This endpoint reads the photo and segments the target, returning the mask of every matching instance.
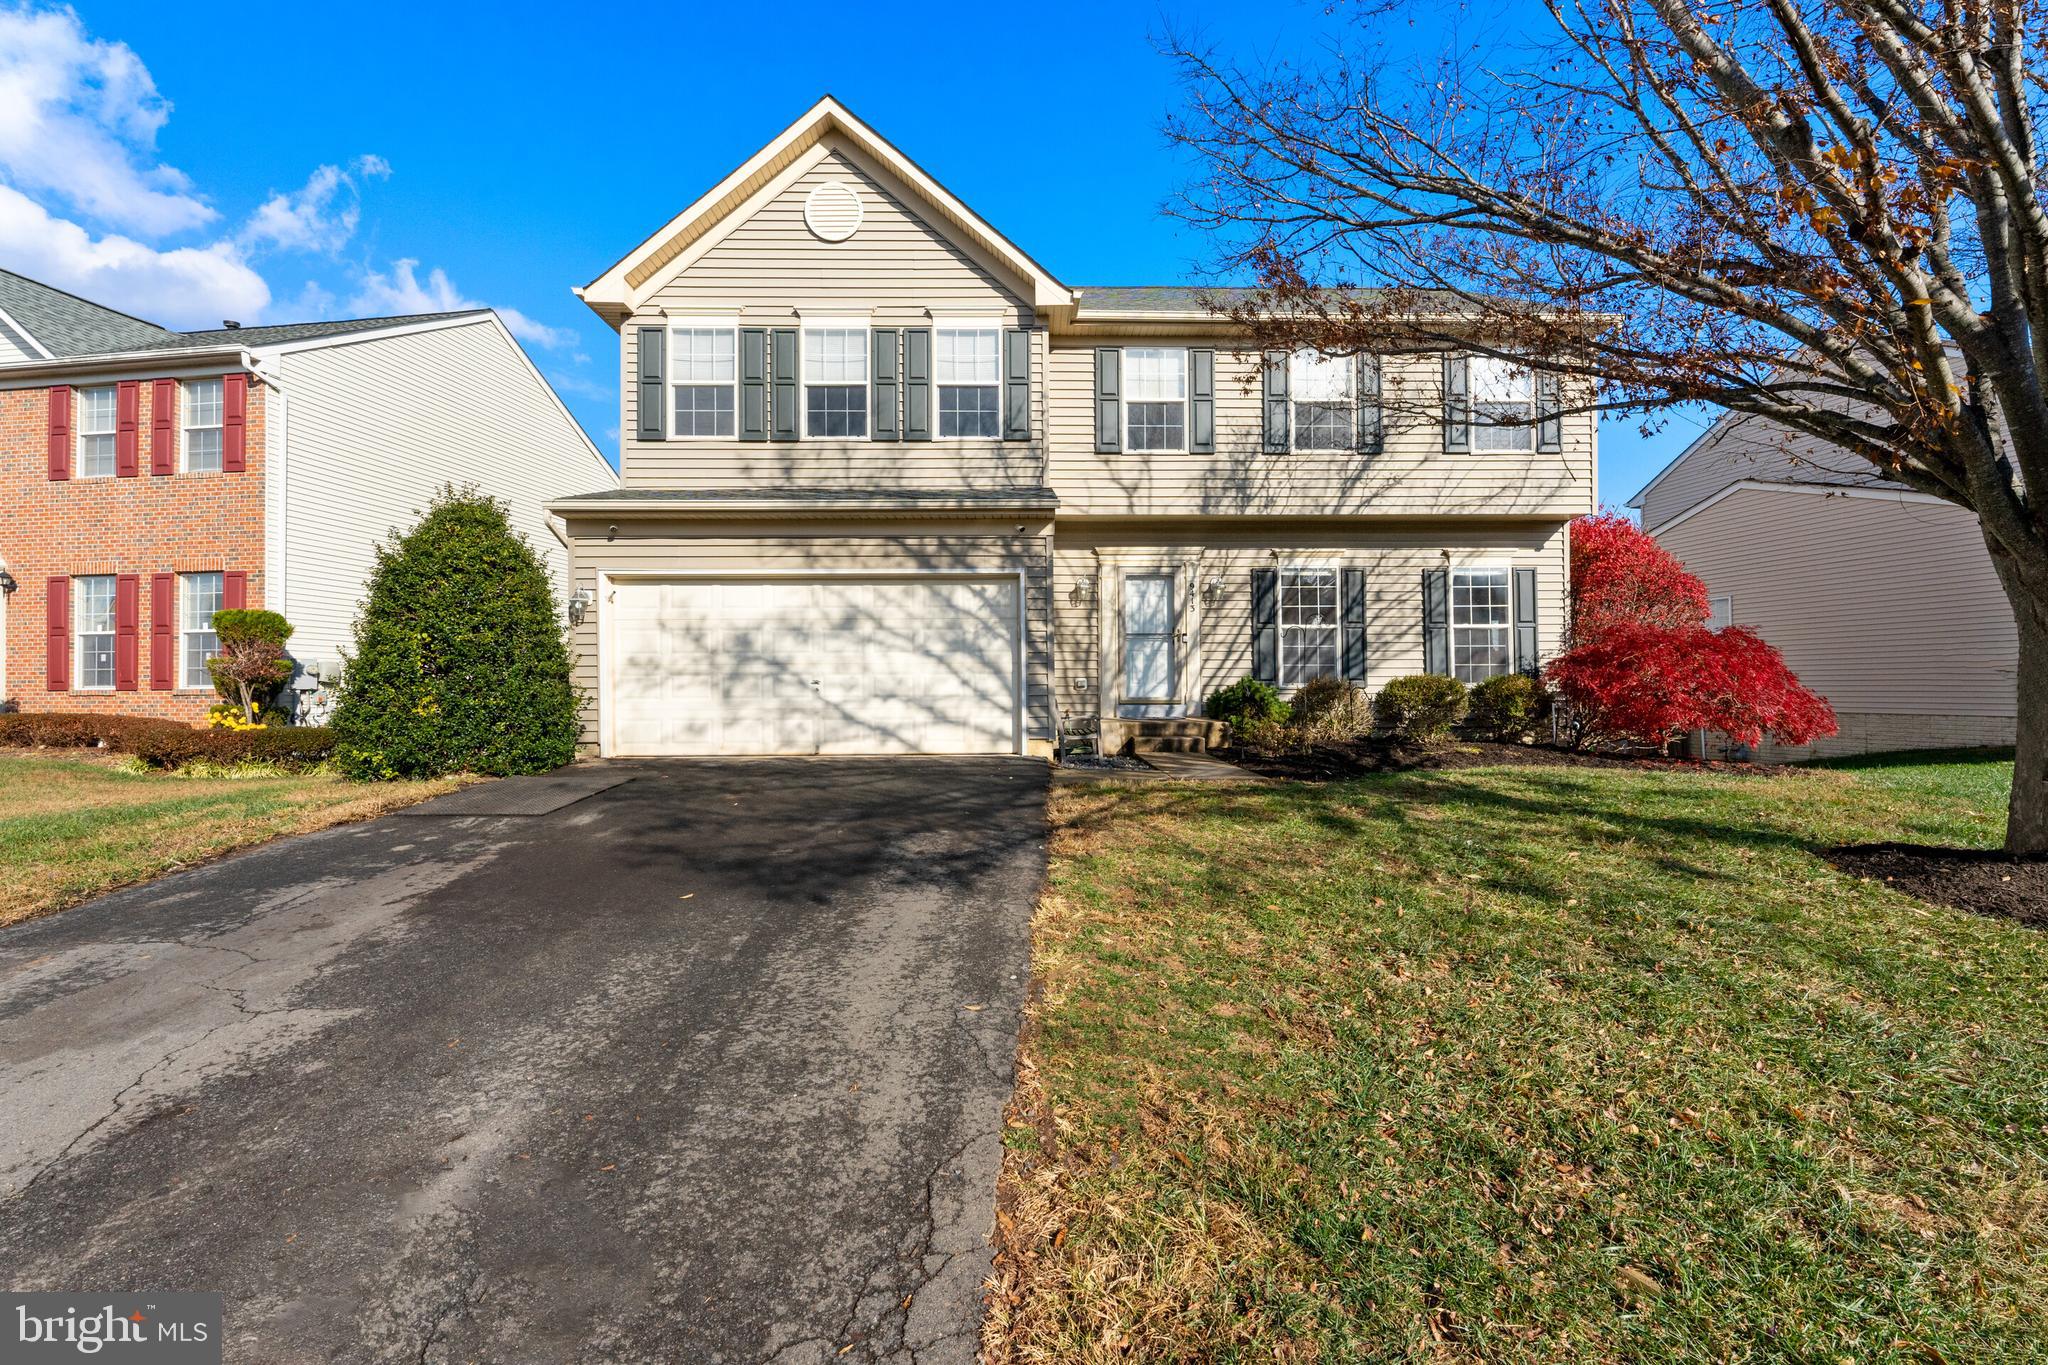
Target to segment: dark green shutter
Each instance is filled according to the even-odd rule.
[[[1012,328],[1004,332],[1004,366],[1002,439],[1009,441],[1028,441],[1031,436],[1031,333],[1028,329]]]
[[[1099,348],[1095,351],[1094,390],[1096,418],[1096,451],[1103,453],[1116,453],[1122,451],[1122,431],[1123,425],[1120,377],[1121,351],[1115,348]]]
[[[1366,576],[1364,569],[1344,568],[1341,572],[1341,597],[1343,652],[1343,676],[1351,682],[1363,684],[1367,678]]]
[[[1518,671],[1533,676],[1538,672],[1537,601],[1537,570],[1533,568],[1516,568],[1513,572],[1512,608],[1515,631],[1515,660]]]
[[[1445,569],[1425,570],[1422,576],[1423,601],[1424,673],[1447,675],[1451,673],[1449,641],[1449,571]]]
[[[1538,413],[1537,450],[1542,453],[1558,453],[1562,450],[1560,378],[1556,373],[1539,372],[1536,378],[1536,388]]]
[[[905,440],[926,441],[932,439],[932,333],[930,328],[904,329],[903,436]]]
[[[1442,430],[1443,448],[1446,453],[1468,453],[1471,448],[1469,397],[1469,358],[1462,354],[1449,354],[1444,357],[1444,396]]]
[[[764,328],[742,328],[739,335],[739,409],[738,436],[741,441],[766,441],[768,436],[768,330]]]
[[[871,331],[871,418],[873,440],[894,441],[900,438],[899,403],[900,360],[897,329],[877,328]]]
[[[1252,570],[1252,608],[1251,617],[1252,639],[1252,677],[1276,686],[1279,679],[1278,603],[1278,570],[1269,568]]]
[[[1189,352],[1190,402],[1189,450],[1193,453],[1213,453],[1215,449],[1215,401],[1214,384],[1215,352],[1211,349],[1194,349]]]
[[[1378,356],[1362,355],[1357,358],[1357,406],[1355,440],[1356,449],[1361,453],[1376,454],[1382,452],[1384,435],[1382,403],[1382,362]]]
[[[1263,448],[1268,453],[1285,453],[1291,448],[1290,429],[1289,373],[1287,352],[1266,352],[1263,364]]]
[[[636,434],[640,441],[659,441],[664,439],[666,428],[665,340],[666,332],[664,327],[641,327],[637,329],[637,393],[638,415]]]
[[[772,401],[770,410],[772,439],[779,441],[793,441],[800,437],[798,366],[798,331],[793,328],[776,328],[771,331],[771,369]]]

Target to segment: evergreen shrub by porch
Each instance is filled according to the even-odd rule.
[[[1215,691],[1206,700],[1204,710],[1208,718],[1228,722],[1240,735],[1249,727],[1274,724],[1288,719],[1290,708],[1272,685],[1246,675],[1236,682]]]
[[[546,771],[574,758],[579,703],[549,574],[537,553],[509,524],[503,503],[470,489],[444,488],[414,528],[380,545],[366,600],[356,623],[354,649],[347,653],[332,727],[337,736],[336,761],[350,776],[379,780],[433,776],[460,770],[503,776]]]
[[[1464,685],[1451,676],[1425,674],[1405,676],[1391,680],[1373,699],[1372,711],[1376,725],[1399,738],[1419,742],[1426,742],[1444,737],[1465,717],[1469,704],[1468,692]]]
[[[1519,743],[1534,730],[1542,717],[1545,695],[1537,680],[1525,674],[1513,673],[1490,678],[1473,687],[1470,692],[1467,726],[1481,738],[1508,743]]]

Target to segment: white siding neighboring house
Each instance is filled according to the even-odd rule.
[[[1804,683],[1831,701],[1841,733],[1801,748],[1765,745],[1759,757],[1776,760],[1908,749],[2011,744],[2016,717],[2016,629],[1973,513],[1884,479],[1847,452],[1783,432],[1760,419],[1726,416],[1631,499],[1648,531],[1706,583],[1716,611],[1715,623],[1748,626],[1777,648]]]

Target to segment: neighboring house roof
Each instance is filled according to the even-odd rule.
[[[1023,250],[1001,234],[920,167],[828,94],[746,161],[588,285],[573,292],[614,324],[631,314],[644,287],[661,269],[835,133],[885,168],[930,206],[948,225],[1008,267],[1029,289],[1028,298],[1035,310],[1071,307],[1073,293]]]
[[[1863,457],[1815,436],[1790,430],[1766,418],[1723,411],[1701,436],[1692,441],[1625,503],[1642,512],[1645,528],[1654,530],[1733,484],[1743,481],[1898,490],[1908,486],[1882,477]]]
[[[173,338],[154,346],[137,347],[133,349],[167,351],[232,346],[257,347],[345,336],[357,333],[395,328],[462,317],[476,317],[488,313],[490,309],[469,309],[444,312],[383,317],[218,329],[171,334]]]
[[[0,268],[0,311],[4,311],[41,351],[54,358],[60,358],[145,348],[178,335],[170,330],[12,272]]]

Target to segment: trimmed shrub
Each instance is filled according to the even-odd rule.
[[[1335,677],[1318,677],[1302,685],[1292,698],[1292,714],[1287,724],[1304,742],[1339,742],[1351,740],[1373,728],[1373,713],[1365,695],[1348,680]]]
[[[511,529],[503,503],[472,490],[444,488],[414,528],[380,546],[333,713],[337,763],[353,777],[383,780],[469,771],[499,775],[539,772],[563,765],[574,757],[580,703],[547,569],[524,537]]]
[[[292,663],[284,648],[295,629],[279,613],[258,609],[225,609],[215,612],[212,623],[219,651],[206,661],[209,675],[220,696],[240,707],[244,724],[252,726],[260,723],[260,715],[280,686],[292,676]]]
[[[1373,699],[1372,712],[1376,725],[1400,738],[1420,742],[1427,742],[1444,737],[1465,717],[1469,703],[1467,688],[1455,678],[1442,675],[1411,675],[1391,680]]]
[[[0,716],[0,746],[41,747],[102,747],[121,752],[131,752],[130,744],[136,733],[162,727],[184,729],[173,722],[116,715],[99,715],[79,713],[17,713]]]
[[[316,766],[330,758],[335,742],[331,730],[313,727],[240,730],[197,729],[166,720],[119,716],[102,716],[67,713],[32,713],[0,716],[0,746],[98,748],[132,755],[149,768],[173,769],[200,762],[223,766],[260,762],[289,770]]]
[[[1287,720],[1291,709],[1272,685],[1252,677],[1247,676],[1210,694],[1205,703],[1205,713],[1208,718],[1229,722],[1234,732],[1241,734],[1249,727],[1260,723],[1273,724]]]
[[[1519,743],[1533,731],[1542,717],[1545,694],[1536,679],[1524,674],[1512,673],[1489,678],[1470,690],[1467,726],[1482,738],[1507,743]]]

